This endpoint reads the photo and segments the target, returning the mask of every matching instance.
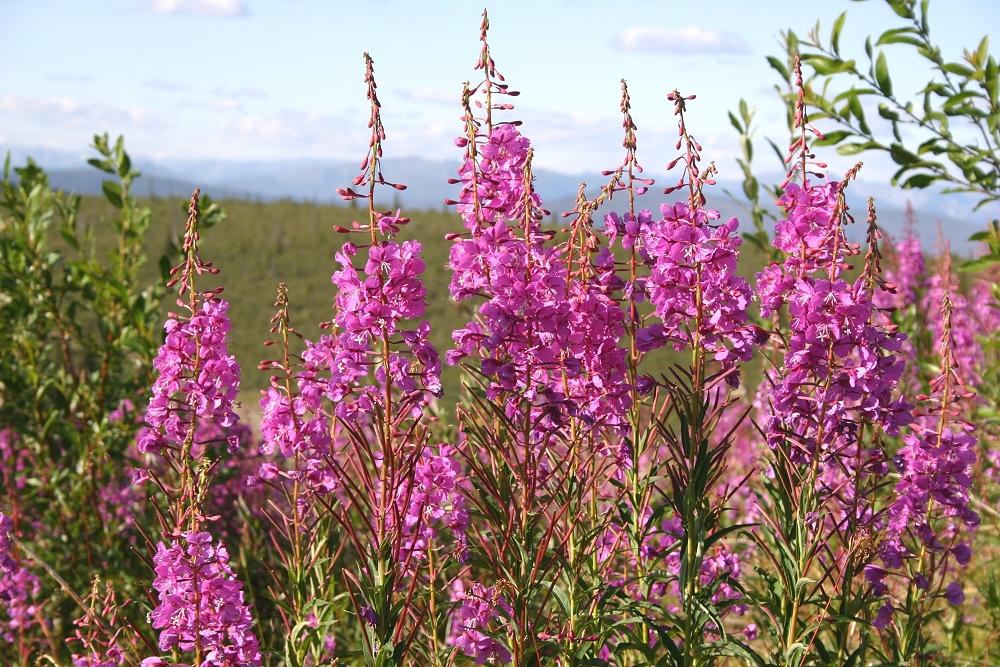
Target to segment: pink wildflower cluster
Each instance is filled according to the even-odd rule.
[[[0,620],[0,639],[11,644],[16,642],[19,635],[37,623],[36,614],[38,607],[32,600],[40,594],[41,588],[38,578],[14,559],[13,555],[14,545],[11,537],[14,530],[13,520],[0,511],[0,610],[4,610],[7,621]]]
[[[316,371],[305,370],[299,380],[299,385],[304,391],[290,399],[274,386],[270,387],[260,401],[262,412],[261,428],[262,442],[259,453],[271,457],[276,451],[290,461],[300,457],[301,470],[284,473],[277,463],[271,460],[263,461],[258,472],[259,479],[267,481],[274,480],[282,474],[295,475],[303,474],[312,490],[323,495],[337,488],[337,480],[323,458],[329,455],[332,441],[327,416],[321,411],[323,395],[315,383],[304,377]]]
[[[240,368],[234,357],[227,352],[227,337],[230,327],[227,302],[219,298],[208,298],[187,321],[172,315],[165,325],[166,340],[154,361],[154,366],[159,372],[146,413],[146,427],[140,430],[137,440],[141,453],[157,451],[165,448],[180,449],[188,436],[192,420],[196,418],[214,421],[223,427],[234,426],[240,420],[232,407],[238,393]],[[228,441],[230,452],[237,451],[240,444],[237,437],[230,435]],[[175,397],[179,392],[183,397],[183,402]]]
[[[363,385],[355,392],[361,381],[369,376],[375,358],[380,358],[384,351],[374,348],[375,343],[400,335],[411,355],[390,353],[387,368],[377,364],[375,376],[379,385],[391,384],[405,394],[423,390],[439,396],[441,389],[439,378],[440,366],[436,351],[427,339],[431,327],[425,322],[415,331],[402,331],[399,325],[402,321],[422,316],[426,307],[426,291],[420,277],[426,267],[420,258],[421,244],[415,241],[396,242],[384,241],[370,247],[362,276],[351,262],[357,250],[352,243],[345,244],[336,260],[344,267],[333,274],[332,281],[337,287],[335,324],[341,331],[334,346],[328,336],[323,338],[327,349],[321,352],[333,356],[322,361],[332,374],[326,384],[326,396],[336,404],[335,414],[343,419],[351,420],[357,418],[357,411],[370,413],[375,405],[383,403],[382,393],[375,385]],[[304,357],[307,364],[314,360],[313,353],[321,353],[316,345]],[[354,400],[344,400],[354,393]],[[418,362],[415,366],[410,356]]]
[[[11,429],[0,429],[0,480],[8,493],[23,489],[27,483],[27,479],[23,472],[31,469],[31,453],[29,448],[20,446],[18,433]]]
[[[334,437],[323,400],[331,400],[333,416],[362,426],[379,410],[385,410],[386,386],[402,399],[402,411],[420,410],[426,393],[441,395],[440,362],[436,349],[429,340],[430,325],[423,321],[414,329],[404,329],[401,322],[424,315],[426,290],[420,278],[425,267],[419,255],[420,243],[382,241],[370,247],[363,272],[359,272],[351,263],[359,248],[348,242],[336,256],[343,267],[331,277],[337,288],[334,323],[339,333],[323,335],[316,343],[307,341],[295,379],[297,390],[290,399],[274,382],[259,402],[264,415],[261,424],[263,455],[279,451],[286,459],[302,458],[297,464],[314,491],[325,494],[337,487],[336,477],[324,458],[330,455]],[[263,463],[259,476],[270,481],[282,473],[274,462]]]
[[[512,662],[512,656],[508,646],[496,638],[514,610],[495,587],[486,587],[479,583],[473,583],[471,590],[460,594],[461,603],[457,610],[453,619],[452,635],[448,638],[448,643],[461,649],[466,655],[474,658],[477,665]]]
[[[651,586],[649,595],[652,600],[669,596],[668,607],[676,612],[681,596],[678,581],[682,563],[680,546],[685,534],[680,517],[672,517],[664,520],[644,537],[639,556],[645,565],[644,570],[661,570],[666,576]],[[702,588],[718,584],[711,599],[715,603],[740,600],[743,596],[732,584],[739,580],[741,573],[741,557],[735,552],[720,543],[704,555],[699,575],[699,581]],[[621,526],[611,524],[600,540],[596,553],[599,562],[623,567],[625,571],[637,570],[637,558],[629,552],[627,535]],[[611,583],[620,586],[626,586],[631,596],[641,599],[643,595],[640,583],[619,579]],[[727,613],[742,615],[746,610],[746,605],[734,604],[726,608]],[[624,556],[630,562],[624,563],[612,563],[612,559]],[[653,511],[648,507],[645,513],[648,520]]]
[[[495,126],[487,136],[482,136],[477,146],[479,162],[474,161],[468,149],[469,140],[463,137],[456,140],[456,145],[467,148],[465,161],[458,171],[461,188],[456,208],[469,231],[495,229],[503,237],[509,220],[517,221],[527,213],[526,200],[533,208],[540,208],[542,204],[540,197],[529,184],[525,184],[524,176],[528,161],[530,140],[521,134],[513,124],[502,123]],[[481,239],[476,236],[456,244],[452,249],[452,259],[456,265],[451,287],[453,296],[459,298],[489,287],[483,266],[473,261],[467,263],[455,260],[463,255],[475,257],[477,247],[489,251],[490,236]]]
[[[944,248],[929,268],[920,240],[913,227],[917,222],[912,210],[908,208],[908,224],[903,237],[895,246],[891,264],[884,272],[886,280],[894,285],[895,293],[877,292],[874,299],[879,308],[898,313],[892,318],[896,324],[905,324],[907,329],[913,331],[917,340],[908,341],[903,350],[911,367],[918,368],[922,357],[939,358],[942,351],[941,343],[944,332],[943,312],[944,296],[947,291],[952,304],[951,327],[950,335],[954,341],[953,353],[958,367],[968,382],[974,385],[979,383],[986,364],[986,356],[979,336],[1000,326],[1000,311],[990,290],[989,280],[975,280],[966,294],[959,290],[960,281],[952,270],[949,250]],[[917,391],[923,390],[921,378],[914,376],[912,384]]]
[[[249,606],[244,603],[242,587],[228,563],[229,554],[222,544],[213,546],[210,533],[190,531],[168,546],[159,542],[153,559],[155,574],[153,585],[158,594],[159,605],[149,614],[152,627],[160,631],[159,646],[163,652],[177,648],[186,652],[199,651],[203,660],[198,667],[260,667],[261,659],[257,637],[252,633]],[[160,657],[143,660],[142,667],[153,667],[164,664]]]
[[[871,323],[874,310],[872,288],[864,275],[851,284],[841,278],[847,256],[857,251],[847,243],[842,230],[838,183],[800,187],[791,182],[779,203],[785,208],[787,219],[778,224],[774,245],[788,254],[783,264],[772,264],[757,276],[762,315],[769,317],[787,303],[789,319],[786,357],[770,401],[773,412],[768,421],[768,440],[774,445],[783,440],[792,443],[795,458],[803,460],[829,452],[845,453],[857,442],[859,424],[866,419],[881,425],[886,433],[893,436],[912,421],[911,407],[904,398],[893,398],[905,364],[897,356],[905,336],[900,333],[891,333]],[[817,270],[826,275],[811,275]]]
[[[915,526],[925,548],[942,549],[933,531],[927,527],[926,518],[933,504],[943,516],[953,517],[970,529],[979,525],[979,516],[969,505],[969,492],[972,485],[972,469],[976,459],[976,438],[971,434],[972,426],[941,429],[915,424],[903,439],[904,445],[894,459],[900,474],[900,480],[896,487],[897,498],[889,510],[888,527],[890,534],[897,535]]]
[[[73,662],[73,667],[117,667],[124,663],[124,656],[119,649],[112,649],[107,655],[103,656],[97,653],[92,653],[84,655],[74,654],[71,658]],[[149,661],[143,663],[143,667],[158,667],[157,663]],[[166,667],[170,663],[161,663]]]
[[[947,576],[949,559],[964,567],[970,562],[973,553],[965,537],[980,524],[980,516],[969,506],[977,442],[972,425],[955,418],[954,404],[972,397],[971,393],[963,390],[963,383],[955,371],[955,358],[949,353],[955,340],[950,337],[951,305],[946,296],[945,300],[942,373],[931,382],[930,410],[916,419],[899,452],[893,459],[901,478],[895,488],[896,497],[886,512],[887,540],[880,550],[884,568],[905,571],[920,591],[940,591],[942,577]],[[889,574],[887,569],[869,565],[865,575],[877,594],[887,594],[891,591],[884,581]],[[951,605],[961,604],[965,596],[959,583],[952,581],[941,594]],[[878,628],[889,624],[895,610],[891,599],[887,599],[874,622]]]
[[[558,429],[569,415],[592,423],[620,427],[630,403],[624,352],[617,344],[624,331],[624,317],[619,306],[598,286],[571,275],[558,250],[546,244],[539,223],[541,201],[530,186],[528,163],[530,143],[511,125],[497,125],[480,147],[481,160],[476,164],[467,148],[465,164],[460,170],[462,189],[458,206],[471,236],[457,238],[451,250],[449,267],[454,273],[450,290],[456,301],[479,295],[489,299],[479,307],[478,318],[452,334],[457,346],[445,356],[450,365],[470,356],[481,356],[481,372],[490,380],[487,396],[492,400],[506,394],[508,415],[516,413],[520,396],[532,405],[532,421],[547,429]]]
[[[415,465],[412,482],[401,484],[396,493],[397,505],[401,511],[404,531],[407,536],[404,541],[403,550],[409,554],[402,556],[422,560],[427,558],[426,552],[442,527],[448,528],[456,541],[456,550],[461,557],[465,551],[465,536],[469,515],[460,486],[463,479],[463,473],[452,446],[442,445],[437,455],[430,448],[424,449]]]
[[[713,225],[712,221],[720,219],[718,211],[691,206],[683,202],[661,205],[662,220],[654,222],[649,212],[644,210],[634,220],[628,213],[624,219],[613,213],[605,217],[606,229],[613,242],[618,237],[625,250],[636,248],[642,261],[649,269],[648,276],[637,277],[635,285],[619,283],[625,290],[625,297],[638,301],[647,300],[654,306],[658,322],[636,331],[637,350],[645,352],[671,344],[678,350],[697,345],[711,353],[728,370],[738,361],[749,361],[754,347],[762,342],[762,330],[748,324],[748,307],[752,297],[751,289],[744,279],[736,274],[738,249],[742,242],[737,232],[738,222],[734,217],[723,224]],[[609,270],[614,265],[608,259],[605,264]],[[605,283],[614,284],[613,278],[605,278]]]

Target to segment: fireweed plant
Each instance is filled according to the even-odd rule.
[[[197,190],[189,205],[180,263],[169,273],[182,313],[169,316],[162,347],[134,369],[143,379],[133,392],[109,391],[91,446],[112,439],[132,479],[92,493],[98,516],[131,519],[129,573],[147,568],[146,580],[76,575],[118,565],[97,544],[89,561],[68,559],[52,546],[39,508],[52,487],[31,476],[49,437],[57,444],[92,426],[88,413],[75,413],[50,436],[29,403],[0,403],[3,492],[0,520],[0,660],[17,665],[183,667],[375,665],[795,665],[929,664],[946,658],[965,622],[960,605],[976,592],[963,581],[979,521],[976,485],[995,477],[996,453],[987,451],[983,468],[973,420],[983,404],[967,387],[988,374],[992,353],[971,332],[996,325],[997,309],[982,281],[963,296],[946,252],[929,264],[912,234],[882,255],[874,205],[869,201],[865,246],[849,243],[845,227],[853,222],[845,194],[859,167],[833,181],[811,149],[823,136],[809,122],[800,70],[794,62],[794,130],[774,233],[748,237],[770,245],[769,262],[749,282],[737,272],[743,238],[736,218],[724,220],[708,204],[717,169],[703,158],[688,117],[695,96],[669,93],[678,129],[671,202],[654,212],[640,206],[653,180],[644,176],[627,85],[622,81],[623,160],[592,197],[582,188],[565,226],[550,226],[532,175],[533,147],[510,112],[516,95],[493,62],[484,12],[476,84],[465,84],[454,206],[463,227],[449,235],[450,294],[467,319],[442,359],[464,370],[464,389],[453,418],[440,406],[442,358],[430,341],[420,242],[396,240],[408,217],[375,207],[382,192],[404,189],[383,176],[385,138],[372,58],[364,56],[371,139],[354,183],[337,191],[367,215],[334,231],[347,239],[335,254],[333,313],[311,340],[292,327],[293,295],[279,285],[265,369],[274,374],[260,401],[260,439],[256,442],[235,412],[240,368],[228,351],[228,304],[206,284],[216,271],[198,255],[204,211]],[[8,189],[3,232],[27,230],[4,247],[4,285],[22,302],[15,286],[32,276],[21,256],[42,264],[37,233],[44,176],[26,169],[32,192]],[[126,179],[122,207],[133,206],[126,155],[105,142],[101,164]],[[134,279],[135,251],[124,234],[123,279]],[[4,369],[4,383],[27,387],[33,374]],[[659,376],[648,369],[666,358],[676,363]],[[48,356],[70,364],[55,344]],[[117,347],[104,354],[115,370]]]
[[[162,474],[152,467],[137,470],[135,483],[151,483],[160,494],[165,507],[157,506],[163,539],[156,542],[151,558],[157,603],[148,616],[151,627],[159,633],[158,650],[170,653],[171,661],[158,656],[144,658],[142,667],[164,667],[188,656],[198,667],[239,665],[260,666],[262,662],[258,639],[253,629],[249,605],[245,603],[241,582],[235,576],[225,544],[212,537],[211,518],[203,511],[218,459],[210,456],[221,437],[229,454],[236,454],[240,448],[234,402],[239,389],[240,367],[226,349],[229,330],[228,303],[218,296],[222,289],[198,290],[195,283],[198,277],[218,271],[200,258],[198,219],[199,190],[192,195],[183,243],[184,260],[172,270],[168,288],[176,284],[183,315],[172,314],[165,327],[166,340],[153,363],[158,373],[145,414],[145,426],[140,429],[136,441],[140,452],[163,460]],[[216,425],[220,430],[206,430],[205,425]]]
[[[419,276],[424,271],[419,242],[391,240],[409,218],[375,209],[376,187],[406,188],[386,181],[381,170],[385,136],[371,58],[365,53],[371,135],[368,152],[351,187],[338,190],[345,200],[367,199],[369,219],[335,231],[359,237],[344,244],[335,257],[342,267],[331,278],[337,290],[329,332],[298,355],[290,353],[291,328],[286,287],[280,287],[273,331],[281,336],[282,358],[262,367],[281,371],[261,401],[263,452],[280,452],[279,463],[264,463],[259,480],[283,492],[284,509],[274,506],[274,522],[284,546],[282,560],[289,576],[281,610],[291,638],[309,629],[306,640],[285,645],[289,665],[315,664],[333,647],[330,606],[317,601],[316,592],[341,593],[335,582],[340,579],[354,615],[363,622],[360,639],[364,664],[393,665],[440,656],[439,620],[444,613],[435,593],[449,585],[448,559],[464,560],[467,513],[457,489],[463,478],[451,445],[432,443],[427,414],[428,399],[441,393],[440,362],[436,349],[428,342],[429,323],[421,322],[411,329],[406,322],[424,314],[426,291]],[[336,566],[334,555],[347,551],[349,567]]]

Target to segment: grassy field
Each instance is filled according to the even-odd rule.
[[[319,324],[331,320],[335,289],[329,278],[340,267],[333,257],[350,235],[335,233],[334,226],[348,227],[366,210],[290,201],[264,202],[229,200],[220,202],[228,218],[202,235],[201,256],[219,269],[218,277],[207,277],[225,288],[223,296],[231,303],[230,314],[233,324],[230,349],[243,368],[242,400],[246,408],[254,408],[260,389],[267,387],[269,374],[257,369],[259,362],[277,349],[265,347],[278,285],[282,281],[288,285],[293,327],[310,341],[320,336]],[[412,220],[398,235],[399,240],[416,239],[423,243],[424,280],[427,291],[426,319],[432,324],[432,340],[442,356],[452,345],[451,332],[465,325],[472,313],[470,302],[454,303],[448,289],[451,275],[446,266],[451,243],[444,235],[464,230],[458,215],[439,211],[407,212]],[[184,230],[187,202],[179,198],[150,198],[140,202],[152,210],[152,223],[146,241],[147,264],[143,268],[146,280],[156,279],[158,259]],[[109,241],[108,226],[103,222],[113,211],[102,197],[84,197],[78,223],[94,227],[96,244]],[[669,364],[685,361],[671,351],[661,350],[649,356],[644,370],[656,374],[665,372]],[[454,404],[460,388],[460,369],[444,365],[445,404]],[[751,245],[744,245],[740,273],[750,276],[762,265],[761,255]],[[168,310],[177,310],[174,296],[165,301],[164,319]]]

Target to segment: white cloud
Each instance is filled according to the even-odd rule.
[[[205,102],[203,106],[208,109],[223,111],[242,110],[244,106],[242,102],[236,99],[228,98]]]
[[[228,17],[244,17],[250,13],[242,0],[153,0],[148,4],[144,6],[144,10],[152,13],[171,14],[187,14]]]
[[[101,104],[89,101],[55,96],[43,97],[14,95],[0,97],[0,114],[34,124],[64,124],[72,126],[87,127],[94,130],[124,126],[141,127],[157,127],[170,125],[169,117],[158,111],[139,107],[125,107]]]
[[[256,87],[250,86],[245,86],[231,91],[230,95],[237,98],[255,98],[262,99],[267,97],[267,94],[262,90]]]
[[[286,109],[271,115],[242,115],[228,119],[206,132],[205,141],[210,145],[224,147],[228,151],[239,150],[252,147],[256,153],[274,156],[301,154],[331,156],[356,155],[360,158],[367,144],[367,130],[363,123],[351,123],[342,118],[322,114],[312,111]]]
[[[93,81],[92,77],[85,75],[53,74],[45,75],[45,80],[58,83],[89,83]]]
[[[192,89],[190,85],[162,79],[152,79],[141,84],[142,86],[166,92],[178,92]]]
[[[735,53],[742,54],[751,52],[748,46],[738,35],[706,29],[696,26],[681,28],[667,28],[648,26],[638,26],[624,29],[615,36],[614,49],[624,52],[687,54],[716,53]]]
[[[402,89],[398,90],[398,94],[404,99],[408,101],[436,104],[459,106],[461,102],[461,93],[448,92],[429,86],[423,86],[418,88],[408,89]]]

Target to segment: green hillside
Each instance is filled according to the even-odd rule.
[[[292,325],[307,339],[315,340],[320,334],[319,323],[331,320],[335,293],[330,277],[339,267],[333,256],[350,236],[334,232],[335,225],[347,227],[366,211],[344,207],[287,201],[265,203],[242,200],[227,200],[219,202],[227,215],[225,220],[202,235],[201,256],[220,270],[218,277],[205,277],[226,288],[223,295],[231,304],[232,342],[230,349],[243,368],[242,401],[247,408],[255,407],[259,390],[267,386],[269,374],[257,369],[262,358],[278,355],[275,348],[265,348],[278,283],[287,282],[292,310]],[[398,239],[418,239],[423,245],[423,257],[427,268],[423,276],[428,294],[426,318],[432,324],[432,339],[442,356],[451,346],[451,332],[465,325],[470,306],[455,304],[448,290],[450,274],[446,269],[450,244],[444,235],[463,230],[459,216],[439,211],[408,212],[413,221],[400,232]],[[157,260],[184,230],[187,202],[178,198],[153,198],[140,200],[142,205],[151,207],[153,220],[146,242],[145,279],[154,280],[157,274]],[[113,213],[103,197],[83,197],[79,224],[94,226],[96,243],[109,242],[108,230],[102,219]],[[657,374],[665,371],[670,363],[685,361],[667,350],[649,355],[645,371]],[[459,369],[445,365],[443,380],[447,404],[455,401],[459,387]],[[741,262],[743,275],[750,275],[761,266],[761,256],[746,244]],[[168,297],[165,307],[176,311],[175,298]]]

